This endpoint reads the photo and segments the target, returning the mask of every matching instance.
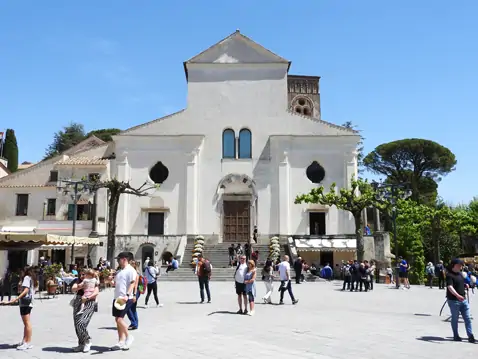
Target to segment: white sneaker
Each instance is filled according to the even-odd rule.
[[[87,353],[91,350],[91,346],[92,344],[91,340],[87,342],[84,346],[82,350],[83,353]]]
[[[144,309],[148,309],[149,307],[149,305],[147,304],[145,304]]]
[[[247,314],[250,316],[254,316],[255,312],[254,310],[251,311]]]
[[[80,346],[77,346],[73,348],[72,347],[73,352],[77,352],[75,353],[82,352],[84,348],[84,346],[82,345],[78,345]]]
[[[159,307],[163,307],[163,305],[164,304],[161,303],[157,304],[158,309]]]
[[[134,337],[132,335],[128,335],[128,338],[127,336],[125,344],[122,349],[123,350],[129,350],[134,340]]]
[[[125,344],[125,343],[121,341],[119,342],[110,349],[114,351],[121,350],[124,348]]]
[[[27,350],[32,348],[34,347],[30,344],[28,343],[24,343],[22,344],[15,349],[20,350]]]

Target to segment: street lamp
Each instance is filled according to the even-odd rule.
[[[399,248],[397,234],[397,229],[396,220],[398,215],[398,211],[396,205],[399,199],[405,199],[411,196],[411,192],[409,189],[409,184],[405,183],[401,184],[394,184],[380,183],[373,181],[371,186],[374,188],[375,192],[376,199],[381,202],[386,202],[392,204],[391,215],[393,231],[393,235],[395,240],[395,259],[396,263],[395,268],[396,269],[395,278],[396,288],[400,289],[399,274],[400,264],[398,260],[399,258]]]
[[[73,202],[73,207],[72,230],[72,236],[74,237],[76,234],[76,230],[77,212],[78,202],[82,194],[89,194],[91,190],[91,186],[89,182],[85,180],[79,180],[61,179],[57,184],[57,190],[59,194],[68,195],[69,193]],[[74,242],[71,247],[71,264],[74,265]]]

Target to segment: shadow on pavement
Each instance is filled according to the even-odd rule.
[[[224,314],[239,315],[241,314],[238,314],[238,313],[230,311],[214,311],[216,312],[212,312],[207,315],[210,316],[216,314]]]
[[[449,338],[433,336],[422,336],[415,339],[422,341],[434,343],[438,343],[448,341],[453,341],[453,338]]]
[[[184,302],[175,302],[178,304],[202,304],[198,301],[190,302],[186,301]]]
[[[100,327],[97,329],[108,330],[117,330],[117,327]]]
[[[75,353],[72,348],[68,347],[45,347],[41,349],[46,352],[67,353]],[[93,345],[91,348],[91,352],[97,352],[95,353],[91,353],[93,354],[97,354],[110,351],[111,349],[110,347],[98,346]]]
[[[0,350],[2,350],[15,349],[17,346],[18,345],[4,344],[0,344]]]
[[[415,316],[429,317],[433,315],[430,314],[422,313],[414,313]]]

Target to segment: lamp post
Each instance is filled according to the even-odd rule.
[[[74,237],[76,234],[76,230],[77,212],[78,202],[82,194],[90,192],[90,186],[88,181],[82,180],[77,180],[63,179],[58,182],[57,187],[58,192],[64,195],[70,194],[71,198],[73,201],[73,207],[72,230],[72,236]],[[75,244],[73,243],[71,247],[71,265],[75,264],[74,263],[74,254]]]
[[[376,199],[379,201],[386,201],[392,205],[391,212],[392,226],[393,234],[395,242],[395,270],[396,268],[395,278],[396,288],[400,289],[399,274],[400,264],[398,260],[399,258],[399,247],[397,235],[397,227],[396,222],[398,214],[398,211],[396,206],[399,199],[405,199],[411,196],[411,192],[409,189],[409,184],[405,183],[401,184],[394,184],[380,183],[373,181],[372,186],[376,193]]]

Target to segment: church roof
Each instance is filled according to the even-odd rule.
[[[236,31],[183,63],[186,76],[188,80],[188,69],[186,65],[196,63],[262,63],[266,58],[268,63],[282,63],[287,64],[290,69],[291,62],[278,55],[244,35],[238,30]],[[239,42],[243,45],[258,53],[263,55],[263,60],[258,60],[257,56],[246,59],[239,60],[235,59],[227,53],[228,48],[232,48],[234,44]],[[214,55],[218,52],[225,52],[218,58],[214,58]]]
[[[98,156],[89,157],[85,156],[74,156],[67,159],[61,160],[55,163],[57,165],[106,165],[108,162],[108,160]]]

